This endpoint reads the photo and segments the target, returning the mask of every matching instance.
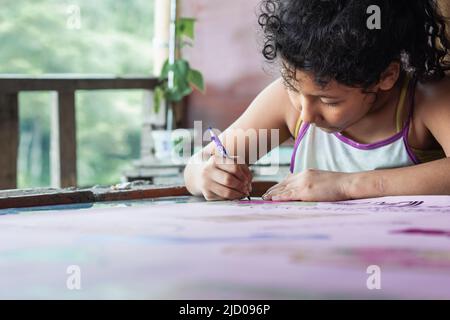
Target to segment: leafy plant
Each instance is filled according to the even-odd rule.
[[[200,71],[191,68],[187,60],[180,58],[176,58],[173,64],[170,63],[168,58],[165,62],[160,73],[159,79],[160,83],[154,90],[154,111],[158,114],[160,104],[163,99],[169,104],[181,101],[186,96],[192,93],[193,89],[194,88],[202,92],[205,91],[204,81],[202,73]],[[176,47],[181,48],[187,45],[192,46],[191,40],[192,42],[194,39],[194,35],[195,19],[191,18],[178,18],[176,22]],[[169,73],[173,71],[173,87],[169,87]],[[190,41],[185,40],[190,38]]]

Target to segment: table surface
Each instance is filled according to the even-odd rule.
[[[285,299],[342,298],[450,298],[450,196],[390,197],[330,203],[297,202],[287,203],[273,203],[254,198],[250,201],[231,201],[205,202],[199,198],[183,196],[146,200],[105,202],[0,210],[0,298],[117,299]]]

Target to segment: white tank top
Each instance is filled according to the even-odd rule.
[[[412,97],[408,117],[400,131],[394,135],[384,140],[375,143],[367,144],[362,144],[344,136],[342,133],[327,133],[313,124],[303,123],[300,128],[295,144],[292,156],[290,169],[292,173],[296,173],[301,172],[307,169],[314,169],[341,172],[356,172],[373,170],[378,169],[393,168],[409,166],[420,163],[407,143],[407,137],[412,116],[413,104]],[[405,84],[403,88],[398,106],[402,106],[405,100],[406,92],[409,87]],[[415,90],[409,90],[411,93]],[[415,83],[410,87],[414,87]]]

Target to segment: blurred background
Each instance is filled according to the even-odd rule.
[[[0,10],[0,41],[2,45],[0,52],[0,72],[8,74],[25,74],[36,75],[62,73],[91,74],[112,74],[116,75],[137,74],[151,75],[152,69],[153,1],[143,0],[124,1],[116,0],[80,0],[74,1],[36,0],[2,0],[2,10]],[[139,93],[123,91],[76,92],[76,117],[78,157],[77,161],[79,185],[107,184],[118,181],[121,172],[130,160],[139,156],[141,99]],[[49,92],[28,93],[24,92],[19,95],[20,138],[18,164],[18,188],[45,186],[50,186],[49,152],[50,142],[50,113],[51,97]]]
[[[50,0],[1,0],[0,21],[0,73],[4,75],[16,74],[38,76],[50,74],[131,76],[146,77],[154,76],[154,53],[162,45],[154,39],[155,20],[162,19],[155,10],[157,0],[70,0],[66,1]],[[202,71],[207,87],[206,95],[195,93],[187,99],[183,114],[182,127],[191,128],[194,120],[201,120],[221,130],[225,129],[247,106],[260,90],[275,77],[265,70],[265,64],[259,52],[257,33],[257,16],[258,0],[183,0],[179,3],[182,16],[197,18],[194,47],[183,50],[183,54],[193,67]],[[139,159],[142,134],[142,92],[138,90],[118,90],[84,91],[76,91],[76,113],[77,185],[83,187],[118,183],[123,173],[132,166],[132,160]],[[19,92],[19,145],[17,165],[17,188],[50,187],[51,102],[53,98],[51,92],[33,92]]]
[[[168,46],[170,0],[0,0],[0,78],[35,77],[107,77],[115,79],[119,77],[154,78],[160,70],[162,58],[167,56]],[[176,183],[182,182],[182,166],[170,168],[148,156],[152,147],[150,136],[153,124],[148,125],[150,99],[145,100],[145,90],[75,90],[75,146],[76,150],[75,163],[60,171],[67,175],[59,185],[52,178],[59,169],[52,164],[52,106],[55,100],[55,91],[24,91],[19,87],[17,104],[0,95],[0,136],[0,145],[4,149],[0,157],[0,181],[0,189],[63,186],[73,185],[72,180],[79,187],[116,184],[122,181],[127,172],[130,180],[160,176],[173,177]],[[201,71],[205,79],[206,94],[195,92],[185,99],[178,125],[182,128],[192,128],[195,121],[202,121],[204,126],[210,126],[223,130],[238,117],[261,90],[278,76],[275,66],[266,63],[261,54],[261,40],[257,19],[260,0],[178,0],[179,16],[196,18],[194,46],[183,48],[182,56],[189,61],[192,67]],[[286,147],[281,154],[284,169],[288,169],[290,149]],[[449,16],[450,0],[440,0],[444,13]],[[18,140],[15,133],[9,137],[9,133],[15,130],[17,108],[18,112]],[[17,157],[13,145],[16,139],[18,147]]]

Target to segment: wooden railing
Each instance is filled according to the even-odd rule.
[[[157,78],[120,78],[104,76],[55,76],[35,77],[11,75],[1,75],[0,80],[0,189],[13,189],[17,187],[17,166],[19,135],[19,115],[18,110],[19,106],[18,97],[20,92],[27,91],[50,91],[55,92],[55,102],[52,107],[51,136],[51,179],[53,187],[68,187],[77,185],[76,152],[75,91],[80,90],[100,90],[139,89],[151,92],[157,84]]]

